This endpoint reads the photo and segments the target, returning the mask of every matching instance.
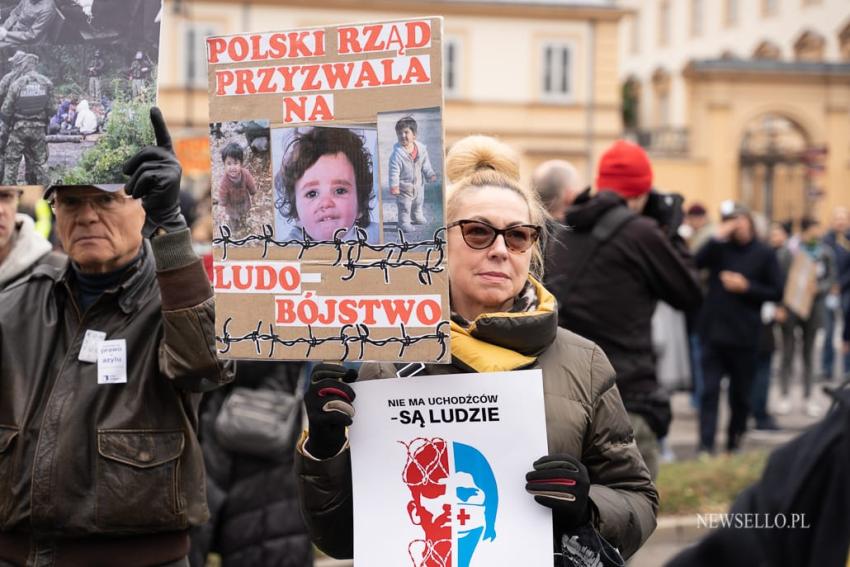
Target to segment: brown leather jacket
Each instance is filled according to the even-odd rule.
[[[535,363],[529,367],[542,369],[549,454],[569,454],[579,458],[587,467],[591,481],[590,498],[594,506],[593,523],[600,533],[627,558],[637,550],[655,529],[658,497],[647,468],[636,446],[630,422],[616,385],[614,371],[603,352],[593,343],[571,332],[559,328]],[[302,510],[315,544],[331,556],[345,558],[352,556],[353,515],[352,511],[350,453],[347,447],[333,458],[317,461],[300,452],[295,456]],[[532,342],[549,333],[547,328],[557,326],[553,315],[536,321],[515,319],[492,322],[496,334],[526,338]],[[393,364],[365,364],[358,379],[388,378],[396,376]],[[454,357],[450,365],[427,365],[424,374],[462,373],[471,371]]]
[[[4,551],[4,541],[56,540],[176,532],[208,520],[203,461],[196,433],[199,392],[232,381],[232,366],[217,359],[214,340],[214,300],[205,272],[192,251],[188,230],[156,237],[133,272],[117,287],[107,291],[83,314],[74,299],[72,270],[42,264],[26,279],[0,293],[0,559]],[[78,360],[86,330],[105,331],[107,339],[126,339],[127,381],[123,384],[98,385],[97,364]],[[35,548],[44,544],[36,542],[29,548],[30,561]]]

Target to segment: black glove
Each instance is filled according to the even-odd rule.
[[[533,495],[537,502],[555,511],[560,529],[570,529],[587,524],[591,518],[589,499],[590,480],[586,467],[577,459],[569,455],[556,454],[544,456],[533,463],[534,470],[526,474],[526,491]]]
[[[157,145],[144,147],[123,165],[123,173],[131,177],[125,187],[126,193],[135,198],[141,198],[146,214],[146,220],[142,231],[144,236],[148,238],[160,227],[170,233],[185,229],[187,225],[179,207],[180,182],[182,169],[174,154],[171,139],[160,110],[153,106],[150,111],[150,117],[155,135]]]
[[[338,453],[345,443],[345,428],[351,425],[355,411],[351,404],[354,400],[355,393],[348,383],[354,382],[358,375],[356,370],[333,364],[318,364],[311,373],[311,383],[304,397],[304,401],[309,425],[308,439],[305,448],[310,454],[318,459],[330,458]]]

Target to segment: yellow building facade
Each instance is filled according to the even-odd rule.
[[[691,202],[702,202],[715,214],[724,199],[739,200],[775,220],[798,219],[809,214],[827,221],[835,207],[850,205],[850,4],[844,0],[792,0],[781,2],[745,2],[693,0],[624,0],[620,3],[633,11],[621,22],[621,75],[626,131],[648,149],[655,165],[656,183],[661,189],[680,192]]]
[[[434,15],[444,16],[445,125],[447,145],[468,134],[491,134],[514,146],[520,152],[522,176],[527,180],[538,163],[555,158],[571,160],[580,170],[590,173],[600,154],[621,134],[618,64],[619,21],[624,12],[607,2],[568,3],[543,0],[476,2],[400,0],[255,0],[251,2],[169,0],[166,4],[159,82],[159,103],[175,130],[182,161],[189,162],[188,173],[203,176],[203,139],[208,133],[205,36]]]

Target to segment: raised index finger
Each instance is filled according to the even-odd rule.
[[[159,108],[154,106],[150,110],[150,117],[155,136],[157,146],[165,149],[173,153],[173,147],[171,138],[161,112]]]

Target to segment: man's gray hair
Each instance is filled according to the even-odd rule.
[[[569,162],[562,160],[549,160],[538,166],[533,175],[532,186],[539,195],[545,207],[550,211],[558,205],[563,199],[565,191],[579,192],[579,177],[576,168]]]

